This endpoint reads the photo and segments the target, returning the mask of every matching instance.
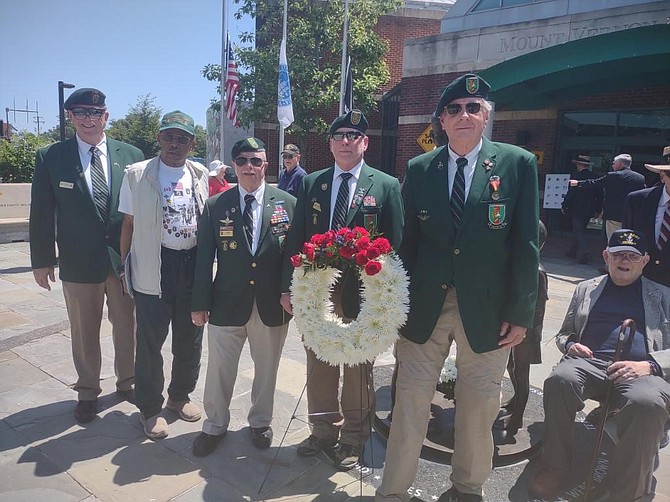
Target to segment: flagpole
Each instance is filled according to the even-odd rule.
[[[282,153],[284,144],[285,130],[283,126],[280,121],[279,128],[278,151],[278,178],[283,166],[282,157]],[[285,41],[287,36],[287,20],[288,0],[284,0],[283,25],[282,40]]]
[[[221,59],[221,73],[220,80],[221,96],[220,119],[219,129],[220,135],[220,145],[219,160],[225,163],[224,158],[224,125],[225,115],[224,96],[227,73],[227,54],[228,50],[227,43],[228,38],[227,25],[227,0],[222,0],[222,36]]]
[[[341,82],[340,91],[339,114],[341,116],[344,112],[344,100],[346,80],[347,53],[348,35],[348,27],[349,23],[348,18],[348,0],[344,0],[344,14],[343,37],[341,69]]]

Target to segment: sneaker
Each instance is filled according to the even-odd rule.
[[[453,485],[450,489],[445,492],[439,497],[438,502],[476,502],[483,501],[483,497],[480,495],[461,492]]]
[[[546,500],[553,500],[561,491],[565,483],[567,475],[567,471],[563,469],[558,469],[545,467],[539,470],[528,485],[528,494],[535,499]]]
[[[74,415],[77,421],[82,424],[88,423],[92,421],[96,416],[97,412],[97,400],[80,400],[75,408]]]
[[[143,414],[140,413],[140,420],[143,426],[144,432],[146,436],[152,439],[161,439],[168,436],[169,430],[168,425],[164,417],[160,413],[146,419]]]
[[[269,448],[272,442],[273,437],[273,433],[272,428],[268,426],[268,427],[255,428],[251,427],[250,428],[252,443],[255,447],[261,449],[265,449]]]
[[[327,459],[331,461],[335,467],[337,469],[341,471],[348,471],[350,470],[359,464],[359,460],[362,452],[362,448],[356,445],[352,445],[344,443],[340,443],[335,449],[324,449],[323,452]]]
[[[181,401],[176,401],[168,398],[166,405],[166,408],[178,414],[181,419],[188,422],[195,422],[201,419],[202,415],[202,412],[200,408],[188,399]]]
[[[336,443],[336,441],[323,440],[319,438],[312,434],[307,438],[300,443],[297,448],[297,455],[304,457],[310,457],[316,455],[320,452],[325,449],[333,449]]]
[[[210,455],[216,448],[226,435],[226,432],[219,435],[213,435],[202,432],[194,439],[192,450],[193,455],[197,457],[204,457]]]

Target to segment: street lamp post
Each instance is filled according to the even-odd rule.
[[[59,106],[59,118],[60,138],[61,142],[65,140],[65,124],[64,101],[64,89],[70,89],[75,87],[75,85],[59,81],[58,84]]]

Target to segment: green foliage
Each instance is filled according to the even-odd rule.
[[[60,141],[60,129],[58,125],[42,133],[41,136],[43,137],[51,143]],[[73,138],[75,135],[75,129],[70,120],[66,118],[65,121],[65,139]]]
[[[112,120],[106,131],[107,136],[131,144],[142,150],[147,159],[157,156],[160,149],[157,138],[162,110],[154,104],[155,99],[149,94],[145,95],[139,96],[136,104],[130,108],[125,117],[121,119]]]
[[[291,0],[288,11],[287,56],[295,121],[291,127],[304,134],[313,129],[324,132],[328,126],[320,114],[339,101],[341,69],[342,34],[344,11],[343,1],[327,2],[317,0]],[[256,33],[243,33],[240,37],[243,44],[255,42],[255,47],[238,47],[235,52],[241,86],[238,95],[238,117],[244,127],[255,121],[276,122],[278,55],[282,30],[283,2],[235,0],[241,6],[235,17],[249,15],[256,20]],[[367,113],[377,108],[373,96],[390,78],[384,58],[389,44],[372,31],[380,16],[401,7],[401,0],[358,0],[349,4],[349,29],[348,52],[352,61],[355,106]],[[216,81],[220,80],[220,65],[208,64],[202,71],[207,80]]]
[[[13,136],[11,140],[0,140],[0,181],[4,183],[31,183],[33,174],[35,162],[35,156],[38,149],[51,143],[47,138],[23,131]]]
[[[193,156],[203,158],[207,158],[206,132],[204,127],[200,125],[195,125],[195,138],[196,142],[195,147],[193,151]]]

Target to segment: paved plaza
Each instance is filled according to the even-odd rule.
[[[71,356],[69,326],[59,280],[50,293],[35,285],[30,268],[28,243],[0,244],[0,502],[133,501],[322,501],[372,500],[383,464],[341,474],[320,457],[302,458],[296,455],[296,445],[309,434],[306,417],[305,378],[305,356],[298,332],[292,322],[279,372],[274,423],[275,439],[270,450],[260,451],[252,446],[246,421],[253,371],[248,348],[243,353],[231,411],[232,421],[229,433],[214,454],[204,459],[193,457],[190,447],[203,422],[185,423],[166,410],[171,435],[165,440],[154,442],[143,436],[136,407],[115,397],[115,392],[110,324],[104,320],[102,342],[103,358],[102,389],[98,418],[83,427],[72,417],[77,395],[72,389],[76,376]],[[560,241],[542,253],[550,280],[543,349],[543,364],[531,368],[531,382],[538,390],[560,356],[551,339],[560,326],[575,285],[582,279],[598,275],[597,265],[576,265],[562,257]],[[533,464],[523,464],[497,469],[485,488],[491,501],[520,500],[518,486],[533,471]],[[660,466],[656,472],[657,494],[652,500],[670,502],[670,447],[660,454]],[[201,404],[208,353],[205,343],[200,380],[192,398]],[[171,365],[170,340],[163,350],[167,376]],[[373,442],[383,460],[383,441],[373,432]],[[378,365],[394,364],[389,352],[377,360]],[[449,480],[440,478],[436,486],[447,485]]]

